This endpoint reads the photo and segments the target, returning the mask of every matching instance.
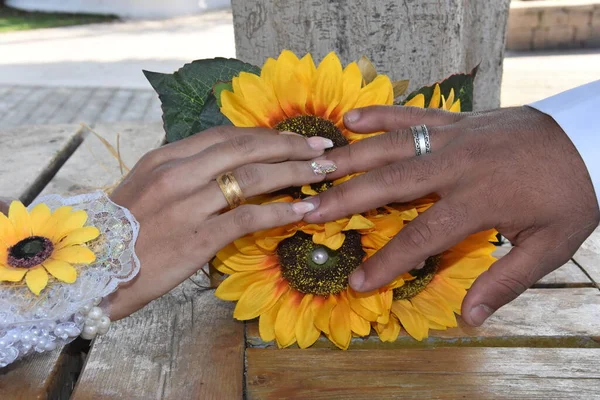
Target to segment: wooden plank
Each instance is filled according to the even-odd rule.
[[[110,88],[97,88],[92,94],[85,105],[78,113],[74,121],[89,124],[93,124],[97,122],[102,113],[109,105],[111,100],[116,93],[118,89]]]
[[[9,130],[0,128],[0,180],[0,195],[12,199],[18,198],[26,202],[30,202],[48,182],[58,169],[73,152],[81,142],[81,127],[77,125],[57,125],[55,126],[44,126],[22,127]]]
[[[43,399],[68,399],[82,365],[81,352],[76,350],[83,341],[77,341],[68,346],[60,348],[50,353],[33,355],[14,364],[9,368],[0,371],[0,384],[2,398]],[[87,135],[84,141],[86,145],[82,145],[63,166],[42,193],[78,193],[82,188],[95,189],[104,185],[108,182],[113,183],[121,176],[118,167],[109,168],[115,162],[111,155],[95,136]],[[123,158],[132,164],[146,152],[161,143],[164,133],[158,124],[151,126],[142,126],[131,124],[98,127],[98,132],[114,144],[115,137],[109,135],[118,131],[122,133],[121,149]],[[23,156],[23,152],[27,149],[28,141],[21,146],[13,148],[12,153],[20,155],[12,166],[16,172],[21,168],[26,169],[28,163],[35,159],[35,154]],[[31,135],[25,134],[32,128],[23,128],[23,134],[16,136],[26,138]],[[93,149],[97,162],[90,156],[89,149]],[[105,171],[103,165],[110,166]],[[9,175],[2,173],[4,185],[4,177]],[[86,182],[79,186],[78,181]]]
[[[158,103],[158,98],[156,94],[152,91],[148,90],[140,90],[135,92],[134,97],[124,110],[122,116],[121,114],[120,120],[125,121],[139,121],[143,120],[147,108],[150,103],[154,98]]]
[[[108,105],[104,110],[98,117],[98,123],[105,123],[114,122],[119,120],[121,115],[128,105],[132,98],[134,91],[127,89],[118,89],[114,96]]]
[[[598,289],[600,289],[600,228],[599,226],[586,241],[582,245],[573,257],[574,261],[582,268],[595,284]]]
[[[22,121],[21,125],[43,125],[48,124],[48,122],[52,117],[56,115],[57,110],[61,109],[69,100],[75,90],[68,88],[52,88],[50,93],[45,100],[41,103],[37,109],[32,111],[26,120]],[[68,120],[63,120],[58,123],[68,123]]]
[[[231,317],[233,305],[217,300],[211,290],[201,289],[189,280],[176,289],[130,317],[115,323],[107,335],[97,340],[92,349],[71,400],[106,399],[216,399],[242,399],[244,367],[244,325]]]
[[[86,137],[84,141],[79,148],[45,188],[42,194],[57,193],[83,193],[107,188],[115,184],[122,176],[117,159],[112,156],[102,142],[94,135],[90,133]],[[149,150],[159,146],[164,138],[164,132],[160,123],[142,125],[134,122],[123,123],[99,125],[93,129],[116,148],[117,144],[117,138],[120,137],[120,143],[121,157],[128,167],[133,167],[139,158]]]
[[[459,346],[548,347],[600,347],[600,292],[594,288],[567,288],[565,289],[530,289],[515,300],[499,310],[482,326],[477,328],[468,326],[459,318],[459,326],[442,331],[430,329],[430,337],[420,342],[414,340],[403,331],[394,343],[381,343],[377,337],[357,338],[352,339],[351,348],[387,348]],[[249,347],[275,347],[274,343],[264,343],[259,337],[257,323],[248,323],[247,334],[247,342]],[[327,340],[322,338],[313,346],[333,348],[333,345]]]
[[[331,351],[323,349],[305,350],[294,349],[279,351],[264,349],[247,349],[247,396],[249,400],[270,399],[381,399],[600,399],[600,373],[598,367],[600,349],[475,348],[441,348],[437,349],[418,349]]]
[[[545,276],[532,286],[534,288],[555,288],[578,287],[594,287],[594,284],[588,276],[583,272],[584,271],[571,260],[564,265],[553,271],[549,274]],[[493,255],[497,258],[500,258],[508,253],[512,247],[509,246],[499,246]]]
[[[37,87],[23,99],[18,106],[7,112],[4,118],[0,122],[1,126],[5,127],[15,127],[28,124],[28,122],[43,105],[46,102],[52,97],[53,88],[45,87]]]
[[[33,87],[13,86],[5,93],[0,98],[0,128],[7,129],[9,124],[5,124],[5,118],[14,110],[19,108],[24,100],[33,92],[39,88]]]

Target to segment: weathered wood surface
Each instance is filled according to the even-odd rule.
[[[455,73],[469,71],[480,63],[480,68],[475,87],[475,102],[477,110],[499,107],[506,25],[510,0],[475,0],[467,2],[456,0],[394,1],[357,0],[328,2],[283,0],[232,0],[237,57],[251,63],[262,65],[267,57],[277,56],[284,48],[302,55],[310,51],[317,61],[331,51],[336,51],[345,63],[356,60],[365,55],[372,60],[380,72],[388,74],[394,79],[411,79],[410,90],[431,84]]]
[[[557,347],[600,347],[600,292],[595,288],[568,288],[566,289],[530,289],[515,300],[499,310],[480,327],[470,327],[459,318],[459,327],[444,330],[430,330],[430,336],[421,342],[415,341],[403,330],[395,343],[383,343],[375,336],[364,338],[356,338],[352,340],[351,348],[389,348],[456,346]],[[264,343],[260,338],[257,324],[253,322],[247,324],[247,342],[250,347],[275,347],[274,342]],[[324,337],[315,344],[316,347],[334,348]]]
[[[533,288],[554,288],[577,287],[592,287],[595,285],[592,281],[577,264],[570,260],[565,264],[542,278],[535,284],[534,283]],[[507,254],[511,248],[510,246],[499,246],[493,255],[497,258],[499,258]]]
[[[11,129],[13,130],[4,129],[0,122],[0,196],[13,199],[17,198],[29,203],[39,192],[74,151],[81,142],[82,138],[82,128],[78,125],[40,126]]]
[[[105,147],[95,136],[88,134],[74,153],[70,155],[71,147],[65,145],[81,127],[69,127],[61,135],[47,136],[49,132],[54,132],[52,127],[41,127],[33,129],[20,128],[14,131],[7,131],[2,134],[14,141],[10,146],[0,146],[0,152],[2,161],[12,156],[13,163],[4,165],[0,168],[7,168],[2,174],[2,190],[10,184],[21,184],[23,188],[28,188],[41,177],[51,180],[43,191],[44,194],[54,193],[71,194],[78,192],[84,187],[87,191],[100,188],[115,181],[120,175],[118,164]],[[50,353],[31,356],[14,364],[6,369],[0,369],[0,387],[3,399],[47,399],[67,399],[71,392],[82,363],[81,354],[72,354],[73,344],[56,350]],[[122,158],[132,165],[146,152],[160,144],[164,136],[162,129],[158,124],[142,126],[133,123],[98,127],[98,132],[116,146],[114,132],[121,132],[121,148]],[[46,172],[55,158],[68,159],[54,177]],[[24,197],[17,192],[13,192],[18,197]],[[13,143],[17,138],[21,145]],[[133,130],[136,126],[141,130]]]
[[[212,290],[201,289],[188,280],[173,291],[131,316],[114,324],[109,333],[95,342],[72,398],[73,400],[104,399],[242,399],[244,368],[244,324],[232,319],[232,304],[216,299]]]
[[[598,288],[600,290],[600,226],[595,231],[582,245],[573,258],[576,263],[586,272]]]
[[[247,396],[248,400],[290,399],[431,399],[600,399],[600,373],[598,367],[600,349],[489,348],[441,348],[437,349],[412,349],[331,351],[323,349],[274,351],[269,349],[247,349]]]

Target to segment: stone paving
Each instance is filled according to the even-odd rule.
[[[196,16],[157,21],[134,21],[0,34],[0,128],[10,128],[18,126],[84,122],[91,125],[98,123],[121,121],[158,121],[161,115],[158,99],[141,73],[142,69],[170,72],[193,59],[219,56],[234,57],[235,51],[231,11],[223,10]],[[600,79],[600,48],[562,52],[508,53],[504,63],[504,77],[502,87],[502,106],[525,104],[593,80]]]

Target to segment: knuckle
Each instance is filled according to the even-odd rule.
[[[207,135],[208,134],[212,136],[219,142],[225,141],[231,138],[232,134],[231,128],[226,126],[219,126],[213,127],[204,132],[203,135]]]
[[[531,285],[525,277],[512,274],[503,273],[497,278],[496,283],[502,287],[506,297],[513,299],[517,297],[527,290]]]
[[[175,167],[169,165],[165,165],[154,169],[152,173],[152,179],[150,185],[151,189],[159,193],[167,193],[172,191],[176,185],[177,181],[177,171]]]
[[[420,222],[417,218],[410,223],[402,230],[404,242],[409,248],[420,249],[426,247],[430,242],[432,238],[433,234],[432,230],[428,224]]]
[[[152,169],[161,164],[165,158],[163,155],[162,149],[155,149],[148,152],[141,157],[137,164],[139,166],[145,169]]]
[[[242,186],[246,187],[250,187],[255,186],[262,182],[265,178],[265,173],[263,169],[259,166],[255,164],[248,164],[236,170],[235,173],[236,178]]]
[[[258,220],[258,213],[260,206],[252,205],[245,205],[239,207],[232,211],[234,215],[233,216],[233,224],[238,228],[244,232],[252,231],[252,227],[254,227]]]
[[[394,187],[405,180],[407,176],[407,172],[405,166],[400,163],[396,164],[392,164],[384,168],[381,168],[373,172],[373,179],[377,186],[384,190],[388,190]]]
[[[399,129],[384,135],[384,145],[385,145],[384,149],[388,151],[395,151],[398,149],[402,149],[406,147],[409,143],[409,133],[405,130]],[[412,140],[412,135],[410,135],[410,140]]]
[[[242,136],[238,136],[230,139],[228,143],[230,147],[233,152],[239,155],[250,155],[256,150],[258,145],[257,140],[254,136],[246,135]]]

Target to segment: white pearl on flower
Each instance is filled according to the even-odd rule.
[[[102,316],[103,314],[102,310],[98,307],[93,307],[89,313],[88,316],[89,319],[99,320]]]
[[[81,308],[81,312],[85,314],[89,313],[92,308],[92,306],[90,305],[86,305]]]
[[[70,326],[65,328],[65,331],[69,337],[75,337],[79,335],[80,333],[79,329],[78,329],[75,327]]]
[[[55,335],[61,337],[63,334],[64,336],[64,329],[62,327],[58,326],[54,331]]]
[[[95,338],[94,337],[97,335],[90,335],[84,332],[80,335],[83,339],[87,340],[91,340]]]
[[[322,247],[320,247],[312,251],[312,260],[315,264],[319,265],[323,265],[324,264],[328,261],[329,257],[328,253],[326,249]]]
[[[94,304],[95,306],[99,305],[102,300],[102,298],[101,297],[98,297],[94,298]]]
[[[96,326],[98,322],[98,320],[94,319],[92,319],[88,317],[88,318],[85,319],[84,326]]]
[[[51,351],[55,349],[56,349],[57,345],[56,342],[50,341],[46,343],[44,347],[46,351]]]
[[[98,328],[101,329],[107,328],[109,327],[111,322],[109,318],[105,316],[103,316],[100,320],[98,324]]]

